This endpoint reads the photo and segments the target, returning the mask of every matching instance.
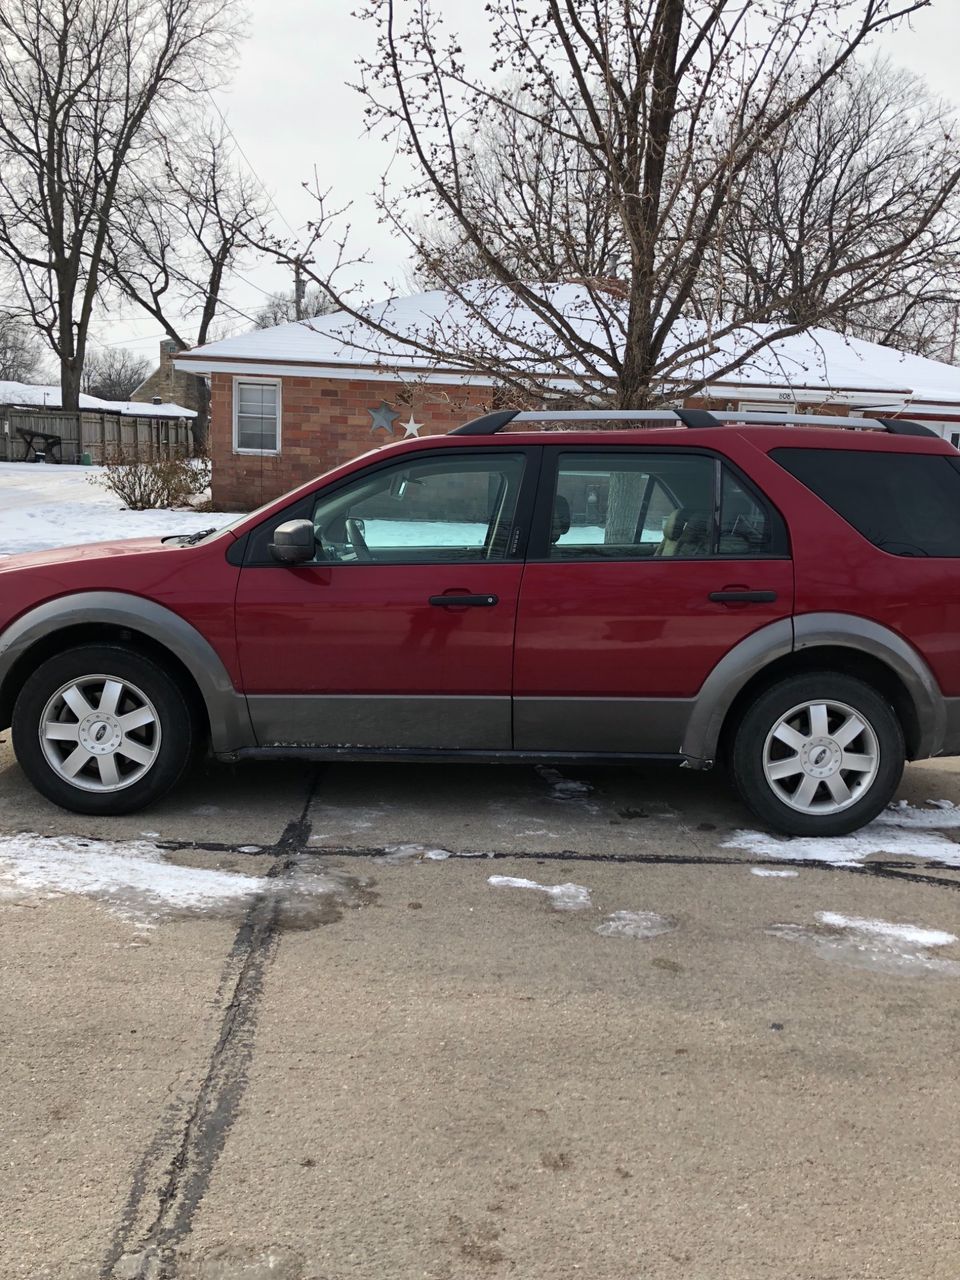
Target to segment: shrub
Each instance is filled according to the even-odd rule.
[[[145,460],[126,460],[122,456],[107,462],[105,471],[94,481],[117,496],[128,509],[137,510],[190,506],[190,499],[204,492],[210,483],[211,467],[208,459],[177,455],[167,459]]]

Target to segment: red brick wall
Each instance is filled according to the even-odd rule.
[[[403,438],[402,424],[412,415],[422,425],[420,435],[441,434],[493,408],[491,388],[301,377],[283,377],[281,397],[281,451],[279,455],[235,454],[233,447],[233,374],[214,374],[211,381],[210,449],[213,465],[213,502],[217,511],[247,511],[373,448]],[[370,411],[385,401],[398,411],[392,436],[381,430],[372,433]],[[738,402],[706,397],[689,397],[687,407],[736,410]],[[846,406],[822,404],[817,411],[846,415]]]
[[[211,381],[210,451],[213,464],[213,501],[216,509],[226,511],[248,510],[369,450],[403,437],[401,425],[411,417],[423,425],[419,435],[441,434],[490,409],[491,389],[436,385],[418,386],[388,382],[283,376],[281,398],[281,451],[279,455],[235,454],[233,447],[233,374],[214,374]],[[382,430],[371,433],[370,411],[384,400],[399,412],[392,437]]]

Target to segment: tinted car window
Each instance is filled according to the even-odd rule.
[[[862,450],[830,450],[779,448],[770,455],[877,547],[891,554],[909,556],[960,557],[960,475],[955,460],[945,456],[874,452]]]
[[[561,454],[553,503],[548,555],[552,559],[629,559],[649,557],[687,559],[720,557],[743,558],[786,555],[786,538],[782,521],[735,473],[708,454],[614,453]]]

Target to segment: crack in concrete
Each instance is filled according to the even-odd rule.
[[[149,1172],[177,1129],[168,1115],[138,1164],[119,1225],[100,1271],[102,1280],[163,1280],[174,1275],[174,1249],[187,1235],[240,1106],[254,1050],[255,1033],[265,974],[276,952],[279,938],[278,919],[280,904],[276,895],[258,895],[252,902],[235,937],[217,992],[222,997],[230,992],[208,1068],[182,1128],[181,1138],[159,1189],[157,1210],[147,1229],[138,1233],[135,1225],[147,1199]],[[289,823],[279,841],[267,851],[275,857],[264,879],[276,879],[289,873],[308,844],[310,832],[309,813],[319,780],[315,775],[299,818]]]
[[[487,860],[508,860],[564,863],[568,862],[625,865],[658,865],[734,867],[767,866],[873,875],[960,890],[960,878],[948,879],[950,869],[935,861],[909,861],[885,859],[856,865],[808,859],[792,862],[770,857],[742,857],[702,854],[608,853],[588,854],[570,850],[548,851],[519,851],[501,850],[477,852],[463,850],[449,852],[444,860],[468,860],[475,863]],[[389,858],[392,846],[305,846],[296,851],[302,854],[310,854],[320,858],[382,859]],[[257,855],[245,853],[242,846],[215,842],[157,841],[158,847],[174,852],[197,852],[228,853],[243,857],[273,853],[279,846],[263,846]],[[942,875],[923,874],[938,869]]]

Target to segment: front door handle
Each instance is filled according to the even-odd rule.
[[[727,604],[742,603],[774,603],[777,598],[777,592],[770,590],[753,590],[732,589],[711,592],[708,597],[710,601]]]
[[[471,594],[446,594],[432,596],[428,599],[431,606],[448,607],[492,607],[498,603],[498,596],[494,594],[479,595]]]

